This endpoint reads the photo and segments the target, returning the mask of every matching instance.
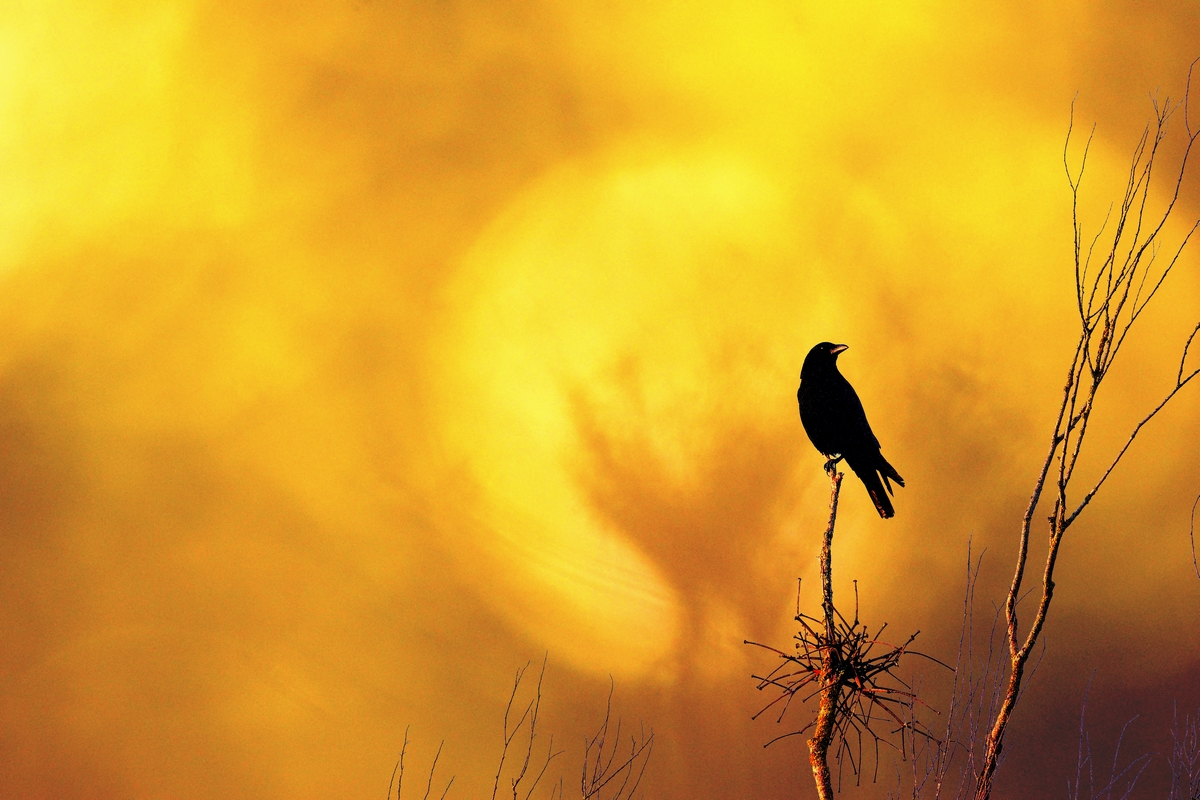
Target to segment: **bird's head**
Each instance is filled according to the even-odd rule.
[[[811,349],[805,359],[801,373],[802,381],[806,374],[810,375],[819,372],[835,370],[837,358],[840,353],[848,349],[848,345],[828,342],[821,342]]]

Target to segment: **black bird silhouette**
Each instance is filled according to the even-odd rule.
[[[803,363],[797,396],[802,424],[813,445],[830,460],[826,465],[827,470],[843,458],[865,486],[881,518],[891,518],[895,512],[889,496],[892,492],[890,479],[904,487],[903,479],[881,454],[880,445],[869,424],[862,405],[854,389],[837,368],[837,356],[849,347],[845,345],[822,342],[811,348]]]

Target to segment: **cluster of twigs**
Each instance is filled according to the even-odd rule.
[[[766,676],[755,675],[758,690],[775,689],[779,694],[755,715],[754,719],[781,704],[776,722],[781,722],[797,696],[802,704],[814,698],[821,700],[816,716],[802,728],[776,737],[766,744],[814,730],[808,743],[811,763],[819,796],[826,799],[833,793],[828,766],[828,751],[836,739],[835,757],[839,766],[839,784],[842,764],[848,762],[856,781],[861,780],[865,742],[873,746],[877,776],[880,744],[896,749],[907,759],[913,736],[936,740],[932,732],[913,715],[901,716],[905,709],[922,704],[912,686],[895,673],[905,654],[924,655],[908,649],[920,631],[898,646],[881,640],[886,624],[873,635],[860,620],[856,581],[854,619],[848,621],[834,606],[832,588],[832,541],[842,474],[830,469],[831,488],[830,515],[821,556],[823,619],[801,613],[798,588],[795,620],[800,624],[793,653],[756,642],[745,642],[775,652],[782,661]],[[889,738],[899,735],[899,748]]]
[[[983,555],[974,556],[969,540],[966,564],[961,629],[952,681],[939,739],[923,738],[913,741],[910,782],[907,792],[897,762],[895,787],[886,795],[891,800],[907,796],[913,800],[949,798],[960,800],[971,792],[983,757],[982,745],[989,725],[1000,706],[1004,693],[1003,669],[1008,650],[1003,646],[1002,620],[1003,606],[995,606],[985,637],[976,637],[975,593]],[[916,720],[918,711],[915,699],[903,710],[905,720]],[[920,688],[914,685],[913,690],[916,694]],[[1034,672],[1040,662],[1034,664]]]
[[[523,782],[527,777],[536,738],[546,661],[544,657],[533,697],[527,703],[519,719],[510,727],[514,703],[529,663],[517,669],[511,694],[503,718],[503,745],[493,785],[492,800],[496,800],[505,763],[512,743],[526,722],[528,722],[527,742],[524,757],[515,775],[508,777],[513,800],[517,800]],[[531,781],[525,794],[526,800],[530,797],[545,774],[552,760],[562,753],[553,751],[553,735],[551,735],[541,767]]]
[[[1091,680],[1085,689],[1080,718],[1076,776],[1073,782],[1068,778],[1068,800],[1127,800],[1131,797],[1139,779],[1151,760],[1151,755],[1146,753],[1131,759],[1124,767],[1120,767],[1120,751],[1128,728],[1136,720],[1136,716],[1125,723],[1117,739],[1107,782],[1097,788],[1097,784],[1104,778],[1103,773],[1097,778],[1086,721],[1087,703]],[[1084,795],[1083,790],[1085,779],[1088,786],[1088,793]]]
[[[780,656],[782,662],[766,676],[756,676],[758,690],[777,689],[780,693],[754,715],[755,719],[782,703],[776,722],[781,722],[793,700],[799,697],[802,703],[817,696],[830,685],[834,686],[833,734],[838,741],[836,757],[840,763],[846,757],[854,774],[860,773],[864,741],[872,743],[877,756],[880,743],[895,748],[894,744],[876,731],[876,723],[886,723],[888,735],[900,734],[899,751],[907,757],[906,733],[934,739],[932,732],[917,719],[904,719],[901,715],[909,704],[921,702],[912,686],[896,675],[894,671],[916,637],[916,632],[898,647],[881,640],[886,624],[874,635],[859,621],[857,595],[854,618],[849,621],[835,609],[836,620],[833,637],[827,636],[823,621],[798,611],[795,619],[801,626],[796,635],[795,652],[790,653],[755,642],[748,643],[770,650]],[[818,723],[814,717],[803,728],[775,737],[767,745],[787,737],[802,735]]]
[[[549,736],[544,757],[534,758],[535,744],[539,735],[540,710],[546,662],[544,657],[533,693],[517,716],[518,697],[529,663],[517,669],[512,689],[503,717],[503,743],[494,779],[491,800],[511,795],[512,800],[530,799],[549,769],[551,762],[564,752],[554,750],[554,736]],[[654,733],[639,728],[638,737],[630,736],[628,754],[621,747],[621,720],[617,720],[613,730],[611,712],[613,688],[611,684],[604,718],[596,734],[585,739],[582,777],[580,787],[580,800],[631,800],[639,787],[653,749]],[[405,770],[404,761],[409,740],[407,727],[402,747],[389,784],[387,798],[393,798],[391,786],[395,785],[395,800],[400,800]],[[423,800],[429,800],[435,772],[444,742],[438,748],[431,765]],[[564,800],[564,780],[560,777],[550,788],[549,800]],[[453,776],[437,800],[444,800],[454,782]],[[512,752],[520,753],[522,745],[524,752],[510,763],[509,758]],[[502,795],[499,788],[503,783],[506,789]],[[510,764],[509,772],[505,773],[506,762]]]
[[[1103,772],[1097,778],[1085,723],[1088,693],[1086,689],[1080,719],[1080,736],[1075,781],[1068,781],[1068,800],[1130,800],[1139,779],[1153,758],[1149,752],[1130,759],[1121,767],[1120,752],[1127,729],[1137,718],[1130,719],[1122,728],[1118,737],[1106,782]],[[1165,800],[1200,800],[1200,713],[1187,715],[1181,720],[1176,716],[1172,730],[1172,746],[1166,757],[1170,780]],[[1086,794],[1082,791],[1086,780],[1089,790]]]
[[[1181,722],[1177,717],[1172,732],[1172,748],[1168,756],[1168,763],[1171,775],[1171,782],[1166,800],[1197,800],[1200,796],[1200,710],[1194,715],[1187,715]]]
[[[652,751],[654,736],[653,731],[647,736],[645,730],[640,727],[638,737],[630,736],[628,755],[617,761],[618,752],[625,752],[620,748],[621,734],[621,722],[618,718],[611,748],[607,748],[611,716],[612,685],[610,685],[605,717],[596,735],[586,741],[581,783],[581,797],[585,800],[603,800],[606,796],[614,800],[633,797],[641,781]]]

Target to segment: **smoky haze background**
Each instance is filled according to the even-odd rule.
[[[12,3],[0,10],[0,605],[0,783],[15,797],[360,797],[382,792],[408,723],[417,773],[443,738],[453,797],[487,794],[513,669],[548,651],[545,727],[570,749],[559,761],[572,781],[583,735],[598,723],[612,675],[619,713],[656,729],[648,797],[810,797],[800,738],[762,749],[782,728],[748,718],[763,703],[747,676],[771,663],[741,640],[788,642],[796,576],[813,576],[828,486],[799,424],[793,397],[802,356],[820,339],[849,342],[841,367],[862,395],[887,456],[907,479],[894,521],[879,521],[857,482],[847,483],[835,554],[841,597],[858,578],[866,618],[920,634],[925,651],[953,657],[968,539],[985,555],[980,600],[999,599],[1073,337],[1069,195],[1060,162],[1069,105],[1076,92],[1077,131],[1099,123],[1085,184],[1093,227],[1115,195],[1154,88],[1178,97],[1200,30],[1195,3],[914,4],[718,3],[184,2]],[[999,796],[1058,797],[1074,764],[1079,701],[1092,671],[1091,727],[1100,755],[1134,712],[1127,750],[1164,752],[1172,709],[1200,705],[1200,583],[1191,572],[1186,519],[1200,485],[1200,397],[1191,391],[1159,418],[1065,545],[1045,658],[1013,722]],[[1163,390],[1200,301],[1196,253],[1189,254],[1106,390],[1093,467]],[[1195,218],[1200,197],[1193,177],[1182,210]]]

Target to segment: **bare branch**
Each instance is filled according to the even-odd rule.
[[[1134,427],[1124,445],[1114,458],[1099,480],[1086,495],[1074,512],[1067,517],[1064,523],[1064,528],[1070,525],[1090,502],[1114,470],[1144,426],[1154,418],[1178,392],[1200,373],[1200,367],[1181,379],[1156,407]]]
[[[439,745],[438,749],[432,762],[427,783],[427,789],[425,795],[423,796],[423,800],[428,800],[431,789],[433,776],[444,744],[444,739]],[[449,786],[448,785],[447,790],[448,792]]]
[[[513,800],[517,800],[519,787],[527,772],[532,754],[533,746],[537,733],[537,724],[541,698],[541,689],[544,677],[546,664],[548,657],[548,652],[544,656],[535,691],[535,696],[527,710],[527,714],[529,721],[529,737],[524,759],[516,777],[510,780],[513,796]]]
[[[1079,190],[1092,137],[1085,146],[1078,173],[1071,170],[1068,154],[1074,123],[1073,102],[1063,157],[1071,192],[1076,304],[1081,326],[1045,461],[1036,479],[1020,529],[1014,574],[1005,603],[1006,631],[1009,653],[1008,677],[1002,701],[993,714],[975,790],[975,800],[988,800],[1001,755],[1006,726],[1023,690],[1026,667],[1041,634],[1055,592],[1054,572],[1064,534],[1090,503],[1125,456],[1140,432],[1200,371],[1187,369],[1190,348],[1200,330],[1199,322],[1184,343],[1173,388],[1134,428],[1094,485],[1079,499],[1071,488],[1084,447],[1098,392],[1135,324],[1161,290],[1200,225],[1197,219],[1171,249],[1165,264],[1158,259],[1164,248],[1162,237],[1176,211],[1192,151],[1200,136],[1189,120],[1191,79],[1198,59],[1189,70],[1184,99],[1179,105],[1152,97],[1153,117],[1132,149],[1123,195],[1109,210],[1085,255],[1081,252],[1083,236],[1079,213]],[[1049,544],[1042,579],[1042,591],[1034,616],[1023,636],[1016,616],[1027,560],[1031,525],[1053,467],[1055,473],[1053,507],[1048,517]],[[1149,211],[1150,197],[1156,186],[1158,159],[1173,115],[1181,109],[1186,135],[1182,155],[1166,189],[1162,212]],[[1091,263],[1098,242],[1112,220],[1112,234],[1094,270]],[[1200,564],[1193,563],[1200,577]]]
[[[406,726],[402,747],[399,756],[398,761],[393,770],[392,776],[389,780],[389,784],[387,796],[390,800],[392,784],[399,774],[399,780],[396,784],[396,796],[397,800],[400,798],[402,784],[404,773],[404,758],[409,740],[408,736],[409,726]]]
[[[832,545],[843,473],[829,469],[831,488],[828,523],[823,538],[820,560],[823,616],[819,619],[801,613],[798,600],[795,620],[800,624],[793,653],[748,641],[779,656],[782,661],[765,676],[754,676],[759,690],[772,688],[779,692],[754,715],[755,719],[776,705],[782,705],[777,721],[782,721],[794,698],[803,703],[819,697],[818,713],[801,728],[772,738],[766,745],[813,730],[808,743],[810,763],[819,798],[832,798],[833,786],[828,761],[830,747],[838,764],[838,781],[840,787],[843,763],[848,766],[857,783],[861,781],[865,741],[873,744],[877,774],[879,745],[889,746],[907,758],[909,739],[915,737],[937,742],[937,737],[911,714],[905,719],[896,711],[926,706],[916,695],[915,689],[894,673],[905,654],[919,655],[951,670],[937,658],[909,650],[919,631],[899,645],[890,644],[883,636],[886,624],[873,635],[859,620],[857,585],[855,581],[855,612],[849,620],[834,605],[832,583]],[[883,736],[899,734],[899,747]],[[874,728],[881,721],[891,730],[885,733]]]
[[[503,719],[503,746],[494,781],[492,800],[496,800],[500,778],[511,742],[529,712],[529,706],[510,734],[509,725],[509,720],[519,687],[525,671],[529,665],[529,661],[523,666],[516,670],[513,686],[505,711]]]
[[[1200,497],[1199,495],[1193,505],[1191,513],[1189,531],[1189,536],[1193,561],[1194,570],[1198,578],[1200,578],[1200,565],[1197,561],[1197,554],[1195,540],[1195,518],[1197,505],[1200,505]]]
[[[653,749],[654,734],[651,730],[648,737],[642,729],[637,738],[630,737],[629,755],[620,761],[616,761],[620,739],[621,724],[619,719],[613,745],[609,749],[607,742],[611,719],[611,704],[612,692],[611,686],[604,719],[595,736],[585,740],[585,753],[580,787],[583,800],[600,799],[606,787],[619,779],[611,796],[611,800],[630,800],[640,784]]]
[[[1181,722],[1176,715],[1172,731],[1172,747],[1168,757],[1171,780],[1167,800],[1192,800],[1200,795],[1200,711],[1195,716],[1187,714]]]

